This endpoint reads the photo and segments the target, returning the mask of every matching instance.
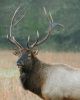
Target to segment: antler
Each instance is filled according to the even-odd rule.
[[[20,20],[19,20],[13,25],[14,19],[18,10],[19,10],[20,6],[16,9],[16,10],[13,16],[11,21],[10,32],[10,37],[9,35],[6,30],[7,35],[7,39],[12,43],[18,47],[19,49],[23,49],[23,47],[16,41],[12,35],[12,30],[13,26],[16,26],[23,18],[25,15],[25,14],[22,16]]]
[[[37,46],[41,44],[44,42],[48,39],[51,33],[52,29],[56,26],[58,25],[64,27],[64,26],[58,23],[53,22],[53,19],[51,13],[49,12],[50,18],[51,18],[51,22],[47,14],[46,9],[43,6],[45,14],[50,26],[49,31],[47,35],[43,40],[39,41],[39,34],[37,30],[37,40],[31,46],[29,46],[29,40],[30,40],[30,37],[28,37],[27,45],[28,49],[31,49],[34,48],[35,46]],[[14,19],[18,10],[19,10],[20,6],[16,10],[12,18],[12,20],[11,20],[11,26],[10,26],[10,35],[7,33],[7,30],[6,33],[7,33],[7,38],[12,43],[17,46],[19,49],[23,49],[23,47],[14,39],[14,37],[12,36],[12,28],[15,26],[24,18],[25,14],[21,17],[21,19],[16,22],[13,26]],[[39,41],[39,42],[38,41]]]
[[[64,27],[64,26],[58,23],[53,22],[53,19],[51,13],[49,12],[51,20],[51,22],[48,16],[45,8],[43,7],[45,14],[50,26],[49,31],[49,32],[46,37],[42,40],[38,42],[39,38],[39,34],[37,30],[37,39],[35,43],[30,46],[29,47],[29,42],[30,38],[28,37],[27,45],[28,49],[30,49],[34,48],[34,47],[39,45],[46,41],[49,37],[53,28],[58,25]]]

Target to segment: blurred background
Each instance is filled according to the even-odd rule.
[[[30,43],[28,44],[33,44],[35,41],[37,37],[37,29],[39,32],[40,36],[39,40],[41,40],[48,34],[49,28],[49,24],[44,13],[43,6],[45,7],[48,14],[49,16],[49,11],[50,11],[53,17],[54,21],[64,25],[64,28],[59,26],[55,27],[51,34],[51,35],[47,41],[37,47],[40,51],[38,55],[37,56],[40,60],[46,63],[60,63],[69,65],[73,67],[80,68],[80,0],[0,0],[0,100],[41,100],[39,97],[33,94],[29,91],[25,91],[22,87],[19,78],[20,75],[19,70],[16,65],[18,58],[11,53],[11,49],[15,49],[16,47],[7,40],[6,35],[6,30],[9,32],[11,21],[13,15],[16,9],[20,6],[21,6],[15,18],[14,23],[18,21],[22,16],[25,12],[26,14],[25,16],[20,23],[18,23],[17,27],[14,27],[12,31],[13,31],[13,35],[18,42],[25,48],[27,48],[27,46],[26,45],[28,36],[30,36]]]
[[[39,32],[40,36],[40,40],[42,40],[48,33],[49,25],[44,13],[43,6],[46,8],[48,15],[50,14],[48,12],[50,11],[53,17],[54,21],[64,25],[64,28],[60,27],[55,27],[55,29],[53,30],[51,35],[47,41],[41,45],[36,48],[39,48],[40,50],[57,51],[71,51],[76,52],[80,51],[80,0],[0,0],[0,49],[9,49],[16,48],[13,44],[9,43],[9,42],[6,37],[6,28],[9,34],[9,29],[11,21],[11,19],[15,11],[18,7],[19,6],[21,6],[15,18],[15,22],[20,19],[23,14],[26,13],[26,15],[23,19],[17,26],[16,29],[14,26],[13,31],[13,35],[18,42],[25,48],[26,48],[27,37],[30,36],[30,44],[31,44],[35,41],[37,36],[36,35],[37,29]]]

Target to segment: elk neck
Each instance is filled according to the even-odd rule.
[[[22,85],[24,88],[24,89],[29,90],[41,97],[42,97],[41,93],[41,89],[42,83],[43,85],[45,80],[43,79],[47,79],[43,77],[46,77],[46,73],[43,72],[45,67],[44,66],[45,63],[41,62],[37,57],[32,56],[32,64],[29,64],[31,65],[26,67],[28,67],[28,68],[21,68],[20,71],[20,78]],[[30,67],[32,68],[29,69],[29,66]]]

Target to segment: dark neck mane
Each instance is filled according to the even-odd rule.
[[[32,62],[32,66],[28,66],[32,68],[33,69],[28,70],[30,69],[22,68],[20,70],[20,78],[22,85],[24,88],[24,89],[29,90],[38,95],[42,97],[41,94],[41,86],[39,81],[42,80],[40,79],[41,77],[41,73],[38,73],[39,70],[42,66],[43,65],[41,61],[38,60],[38,58],[34,57]],[[39,82],[39,85],[38,83]]]

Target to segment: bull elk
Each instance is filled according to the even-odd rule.
[[[25,15],[25,14],[22,16],[20,20],[19,20],[14,24],[13,24],[16,14],[20,7],[18,7],[14,14],[12,18],[10,29],[10,36],[6,31],[7,35],[7,38],[8,40],[19,48],[19,50],[15,49],[13,49],[13,54],[19,56],[17,63],[16,63],[20,70],[20,80],[24,89],[29,90],[34,93],[38,95],[40,97],[45,100],[80,100],[80,69],[74,68],[71,67],[65,64],[47,64],[39,60],[36,56],[38,54],[38,50],[33,48],[41,44],[46,41],[49,37],[53,28],[57,25],[58,25],[63,27],[64,26],[58,23],[53,22],[53,19],[50,12],[49,15],[50,13],[51,22],[48,16],[45,7],[44,10],[45,14],[50,26],[48,35],[43,39],[44,40],[39,41],[39,34],[37,30],[37,38],[35,42],[31,45],[29,45],[29,36],[28,39],[27,44],[27,48],[25,49],[15,40],[12,34],[12,28],[18,24],[23,18]]]

